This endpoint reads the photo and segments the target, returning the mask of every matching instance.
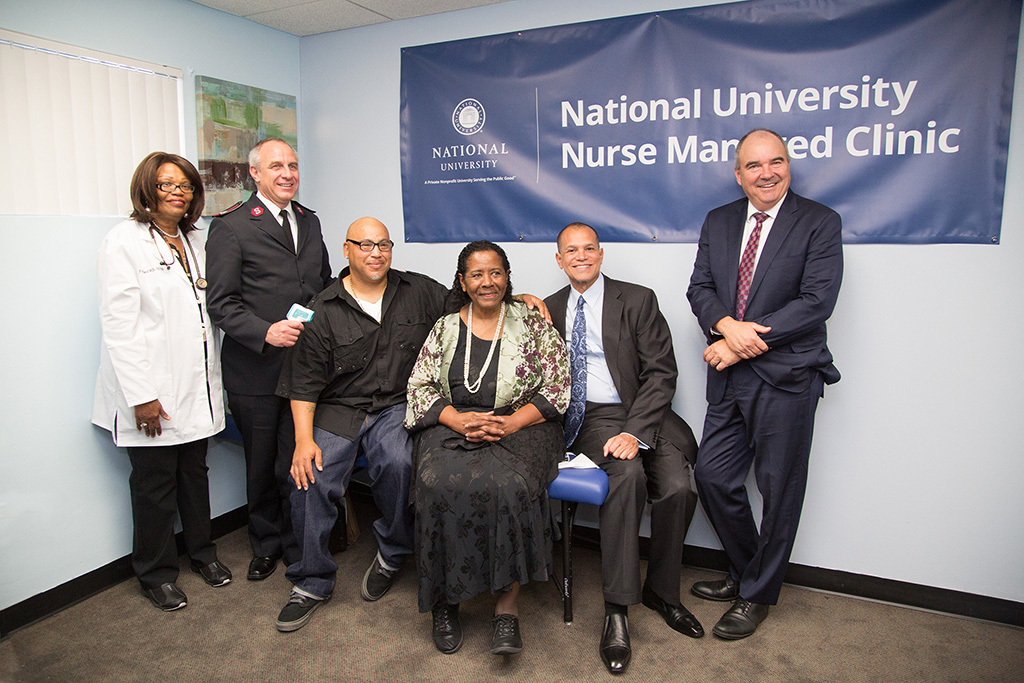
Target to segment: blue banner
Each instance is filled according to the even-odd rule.
[[[755,0],[746,2],[625,17],[402,49],[401,148],[406,240],[424,242],[459,242],[484,238],[500,241],[552,241],[560,228],[577,219],[598,227],[605,241],[695,242],[706,211],[742,196],[732,169],[736,140],[753,127],[768,127],[786,138],[792,161],[793,189],[840,211],[848,243],[999,243],[1022,0]]]

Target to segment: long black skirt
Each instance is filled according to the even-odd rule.
[[[416,553],[419,582],[419,610],[425,613],[441,603],[457,604],[486,591],[497,595],[510,589],[512,584],[549,580],[552,557],[552,520],[546,487],[556,471],[547,467],[559,457],[563,440],[561,424],[544,422],[519,431],[495,444],[468,444],[459,434],[439,424],[416,435],[416,476],[414,484]]]

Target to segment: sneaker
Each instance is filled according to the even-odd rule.
[[[522,640],[520,632],[518,617],[510,614],[498,614],[493,619],[494,630],[492,641],[491,653],[497,655],[509,655],[519,653],[522,649]]]
[[[207,584],[213,587],[220,587],[229,584],[232,579],[232,574],[230,570],[217,559],[213,563],[206,565],[192,561],[191,566],[191,570],[195,573],[200,575]]]
[[[297,593],[292,592],[287,603],[281,611],[276,622],[277,630],[281,632],[291,632],[299,629],[306,625],[314,612],[322,603],[327,601],[329,597],[321,600]]]
[[[152,603],[156,607],[166,612],[172,611],[183,608],[187,606],[187,599],[184,593],[172,582],[167,582],[158,587],[152,588],[141,587],[142,592]]]
[[[395,571],[387,569],[382,565],[379,552],[375,557],[372,563],[364,575],[360,591],[362,598],[367,601],[374,601],[378,600],[386,594],[392,585],[393,578]]]

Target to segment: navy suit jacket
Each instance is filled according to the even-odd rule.
[[[667,440],[677,444],[692,462],[696,454],[684,446],[693,439],[689,428],[680,416],[670,409],[676,391],[677,369],[669,325],[661,313],[654,291],[643,286],[615,280],[606,276],[602,318],[602,334],[607,363],[617,392],[628,414],[622,431],[633,435],[655,450],[660,440]],[[555,327],[562,337],[566,339],[565,320],[569,291],[568,286],[545,299]]]
[[[293,303],[305,304],[328,285],[331,275],[327,248],[323,241],[319,220],[313,211],[293,201],[292,205],[298,226],[298,249],[257,195],[253,194],[248,201],[213,219],[206,245],[209,288],[207,298],[211,320],[225,332],[222,354],[223,382],[229,392],[245,395],[274,395],[283,360],[284,349],[268,345],[264,340],[270,326],[284,318]]]
[[[780,389],[796,392],[807,390],[815,373],[821,372],[827,385],[838,381],[840,376],[827,345],[826,323],[836,304],[841,282],[843,267],[841,218],[834,210],[801,196],[789,190],[769,233],[752,279],[744,319],[772,327],[771,331],[760,336],[770,348],[764,354],[745,361],[762,380]],[[720,338],[712,332],[712,326],[725,316],[735,316],[738,271],[748,200],[744,198],[710,211],[702,227],[695,264],[687,294],[692,309],[710,343]],[[708,367],[707,401],[715,405],[722,399],[728,373]]]

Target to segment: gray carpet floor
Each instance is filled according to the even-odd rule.
[[[208,588],[197,575],[184,571],[177,582],[189,597],[188,608],[165,614],[151,607],[132,578],[0,641],[0,681],[257,681],[443,681],[450,683],[489,681],[610,681],[598,656],[598,646],[603,619],[598,552],[584,549],[575,551],[576,611],[574,624],[563,625],[560,599],[554,583],[524,585],[520,603],[525,648],[519,656],[499,657],[489,654],[491,597],[481,595],[461,607],[466,642],[455,656],[437,653],[430,638],[430,615],[416,612],[416,581],[411,563],[399,574],[391,591],[378,603],[366,603],[359,597],[359,583],[376,550],[364,514],[361,540],[335,556],[340,566],[338,588],[305,628],[287,635],[277,632],[273,623],[291,588],[281,569],[263,583],[244,580],[250,554],[244,529],[218,539],[219,557],[235,572],[235,580],[224,588]],[[1024,629],[898,607],[786,586],[779,603],[753,637],[737,642],[720,641],[709,632],[727,605],[698,600],[687,592],[692,581],[721,577],[713,572],[683,568],[683,600],[709,633],[697,641],[671,631],[656,613],[639,605],[629,609],[634,660],[622,681],[1024,681]]]

